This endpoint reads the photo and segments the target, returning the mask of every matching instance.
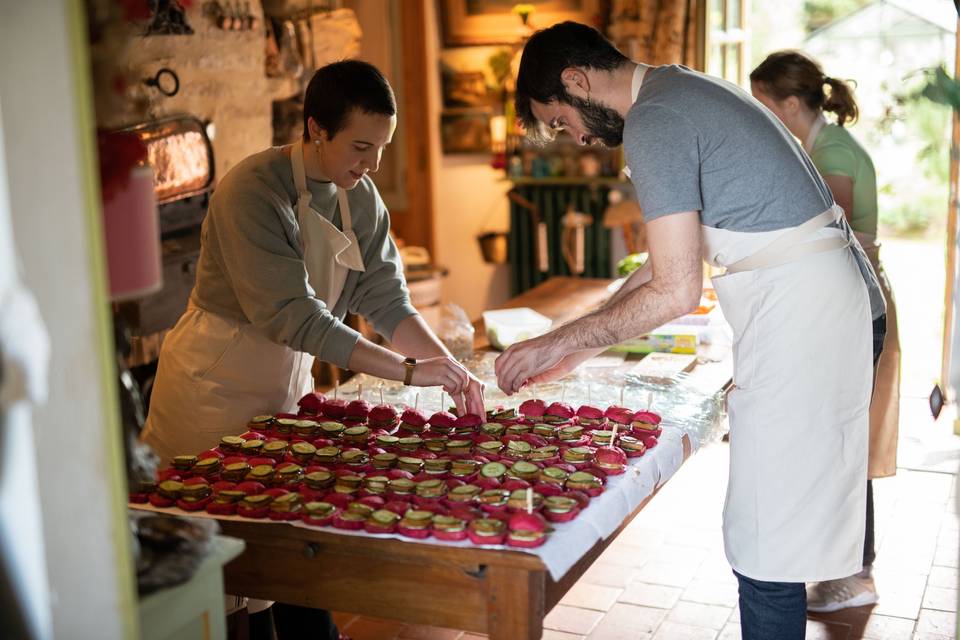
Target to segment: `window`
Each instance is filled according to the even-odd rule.
[[[746,20],[746,0],[706,0],[706,23],[704,31],[704,49],[705,55],[704,68],[709,74],[718,76],[742,86],[746,85],[748,71],[745,64],[749,57],[749,41]]]

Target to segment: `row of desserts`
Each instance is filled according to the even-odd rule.
[[[319,448],[292,435],[292,443],[255,433],[223,439],[219,448],[194,456],[181,456],[174,460],[174,468],[165,471],[159,487],[146,488],[130,497],[135,501],[148,500],[158,506],[177,505],[187,510],[206,508],[213,513],[261,514],[275,519],[306,518],[317,509],[337,508],[350,523],[359,502],[353,498],[379,500],[381,494],[401,505],[407,497],[414,508],[467,510],[460,519],[470,522],[479,513],[501,517],[509,504],[527,497],[531,516],[545,506],[548,520],[571,519],[590,501],[580,487],[598,495],[606,474],[622,472],[625,455],[602,428],[593,432],[596,449],[586,446],[557,447],[543,444],[545,429],[535,432],[509,412],[500,411],[487,417],[502,421],[484,425],[478,420],[460,421],[461,436],[469,428],[489,426],[482,443],[496,442],[488,430],[508,424],[515,430],[497,444],[507,448],[501,459],[513,463],[509,469],[492,458],[498,458],[488,445],[477,458],[440,458],[434,450],[419,451],[426,459],[400,455],[372,446],[372,460],[361,447],[377,444],[411,445],[418,437],[398,438],[384,433],[390,422],[380,420],[376,435],[363,425],[339,425],[338,434],[354,447],[330,457],[329,445]],[[554,428],[572,415],[572,408],[553,407]],[[630,426],[659,434],[659,418],[651,414],[646,423]],[[590,426],[601,426],[608,415],[637,415],[629,410],[617,408],[594,420]],[[305,469],[297,463],[319,462],[335,463],[336,477],[328,468],[315,464]],[[315,422],[307,413],[296,416],[293,427]],[[279,426],[282,417],[269,420],[256,419],[255,424]],[[537,413],[537,403],[522,408],[521,415]],[[327,495],[321,494],[325,483],[335,479],[335,486]],[[592,465],[596,475],[576,471]],[[300,404],[309,412],[310,395]],[[648,444],[655,444],[655,436],[649,435]],[[528,481],[539,481],[536,491]],[[374,475],[389,469],[388,476]],[[452,429],[459,427],[453,416]],[[497,489],[502,477],[509,478]],[[562,494],[565,488],[574,496]],[[480,477],[478,484],[467,484]]]

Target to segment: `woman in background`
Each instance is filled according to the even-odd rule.
[[[849,223],[874,267],[887,303],[885,335],[881,317],[874,322],[874,359],[875,387],[870,410],[870,442],[867,487],[866,528],[862,572],[845,578],[818,583],[808,588],[808,611],[825,612],[875,603],[878,599],[872,576],[872,565],[875,558],[872,478],[895,475],[899,409],[900,352],[894,298],[880,260],[877,239],[878,212],[875,169],[869,155],[843,125],[856,121],[859,111],[852,91],[846,82],[826,76],[818,63],[798,51],[779,51],[769,55],[750,75],[752,94],[776,115],[803,146],[830,189],[837,204],[842,207]],[[836,123],[827,123],[824,111],[836,114]]]

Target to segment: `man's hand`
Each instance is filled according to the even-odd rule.
[[[555,333],[551,332],[542,336],[514,344],[495,360],[495,370],[499,386],[504,393],[511,395],[517,392],[533,377],[551,370],[558,365],[566,354]]]
[[[570,373],[583,363],[599,354],[603,352],[604,348],[590,349],[572,353],[562,357],[558,363],[552,367],[531,377],[527,382],[531,384],[537,384],[556,380]]]
[[[509,395],[517,392],[526,383],[557,379],[604,348],[643,334],[694,309],[698,303],[702,289],[701,234],[698,211],[687,211],[660,217],[647,223],[648,241],[650,245],[650,266],[626,282],[625,290],[601,308],[564,325],[540,337],[514,345],[496,360],[495,369],[500,388]]]

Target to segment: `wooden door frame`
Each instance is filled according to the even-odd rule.
[[[407,209],[392,211],[394,232],[408,245],[425,247],[434,256],[434,213],[433,190],[434,161],[430,152],[430,135],[431,119],[429,85],[424,75],[433,72],[429,65],[427,45],[428,32],[425,2],[430,0],[407,0],[400,3],[398,34],[401,54],[401,76],[403,87],[400,109],[402,124],[405,130],[405,168],[401,175],[406,195]]]
[[[957,287],[957,247],[958,215],[960,215],[960,200],[958,200],[958,189],[960,189],[960,149],[960,111],[952,109],[952,132],[949,175],[949,194],[946,239],[946,270],[944,300],[944,315],[941,372],[941,388],[948,397],[954,392],[950,387],[950,375],[955,310],[954,298]],[[954,77],[960,72],[960,16],[957,17],[958,30],[955,40],[955,54]],[[960,435],[960,419],[954,426],[954,431]],[[954,368],[960,367],[960,363],[953,363]]]

